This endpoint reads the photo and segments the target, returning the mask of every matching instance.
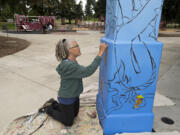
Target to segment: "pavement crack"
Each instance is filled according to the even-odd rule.
[[[167,96],[169,98],[173,100],[177,100],[180,101],[180,98],[173,97]]]

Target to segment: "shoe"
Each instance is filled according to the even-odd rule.
[[[38,112],[42,112],[40,113],[46,112],[46,109],[47,107],[52,105],[54,101],[55,103],[56,101],[52,98],[50,99],[44,103],[42,107],[40,108],[39,108]]]
[[[87,112],[87,114],[89,117],[94,119],[95,117],[96,119],[96,111],[92,111],[94,112]]]

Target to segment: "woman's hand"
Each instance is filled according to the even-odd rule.
[[[101,43],[99,49],[99,51],[98,56],[102,56],[107,47],[108,47],[107,44],[103,43]]]

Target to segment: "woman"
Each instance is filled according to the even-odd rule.
[[[56,46],[56,56],[57,60],[62,62],[55,68],[61,77],[61,85],[58,92],[58,105],[56,101],[52,101],[52,105],[47,107],[47,108],[46,112],[55,119],[59,121],[65,125],[66,126],[72,126],[74,118],[78,115],[79,109],[79,97],[83,90],[83,86],[82,79],[91,75],[95,72],[99,65],[101,60],[101,57],[107,46],[104,42],[100,44],[99,52],[98,54],[90,65],[86,67],[82,66],[77,63],[76,58],[81,55],[80,47],[79,46],[76,41],[72,41],[65,39],[63,39],[58,42]]]

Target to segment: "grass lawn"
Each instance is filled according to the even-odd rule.
[[[15,30],[15,25],[13,21],[13,23],[7,22],[0,22],[0,30],[2,30],[2,25],[5,24],[8,28],[8,30]]]

